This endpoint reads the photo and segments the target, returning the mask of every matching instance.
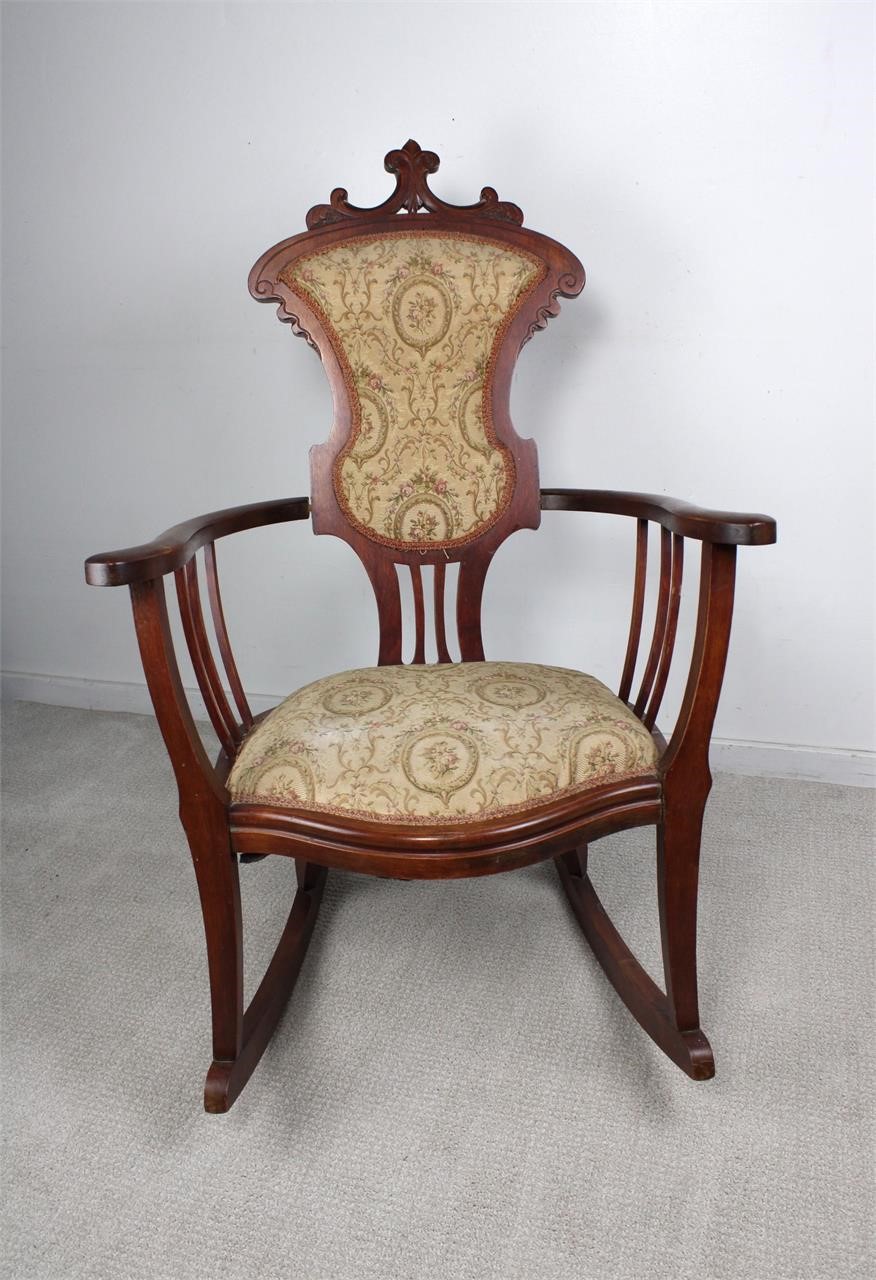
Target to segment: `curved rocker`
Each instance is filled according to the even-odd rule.
[[[314,927],[327,875],[326,869],[298,861],[296,866],[299,886],[281,937],[262,980],[243,1016],[239,1051],[232,1059],[214,1059],[206,1077],[204,1097],[205,1110],[210,1113],[222,1113],[229,1109],[246,1084],[259,1061],[285,1008],[299,974]]]
[[[708,1039],[699,1027],[680,1029],[677,1020],[677,1013],[672,1003],[651,978],[628,947],[605,910],[587,873],[587,848],[564,855],[555,860],[560,879],[585,936],[610,982],[638,1023],[671,1060],[694,1080],[707,1080],[715,1075],[714,1057]],[[690,974],[695,985],[695,969]]]

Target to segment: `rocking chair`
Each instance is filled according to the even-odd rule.
[[[211,991],[213,1060],[206,1077],[205,1108],[215,1113],[229,1109],[255,1068],[293,988],[314,926],[328,867],[408,880],[465,877],[511,871],[551,857],[586,938],[628,1010],[669,1058],[695,1080],[714,1075],[713,1052],[700,1026],[696,969],[696,917],[701,824],[711,782],[708,753],[730,635],[736,546],[774,543],[776,523],[765,515],[707,511],[648,493],[539,488],[535,442],[517,436],[508,413],[511,376],[520,348],[585,285],[579,260],[557,242],[522,227],[523,213],[487,187],[474,205],[456,206],[439,199],[427,185],[439,158],[411,141],[385,158],[396,190],[376,208],[356,208],[341,188],[307,214],[307,230],[269,249],[252,268],[248,286],[318,352],[328,373],[335,411],[330,439],[311,450],[312,494],[218,511],[175,526],[150,544],[91,557],[84,568],[90,585],[130,586],[137,638],[155,713],[173,764],[203,911]],[[295,692],[268,714],[252,715],[232,653],[220,598],[215,543],[229,534],[309,517],[317,534],[333,534],[353,546],[373,584],[379,619],[378,665],[329,676]],[[484,578],[496,549],[514,530],[538,527],[542,511],[609,512],[635,521],[636,555],[629,637],[617,694],[580,671],[524,663],[486,661],[480,632]],[[587,843],[615,831],[654,824],[665,994],[639,965],[600,903],[587,871]],[[273,854],[295,858],[298,889],[275,953],[249,1006],[244,1008],[239,862]],[[698,611],[689,672],[676,724],[666,740],[655,728],[675,646],[686,539],[701,544]],[[221,750],[213,765],[202,743],[179,676],[163,581],[172,573],[190,659]],[[640,661],[650,524],[660,527],[659,577],[650,642]],[[413,601],[413,661],[402,662],[401,565],[410,572]],[[458,565],[455,617],[459,661],[451,657],[444,594],[452,564]],[[425,662],[428,596],[437,662]],[[214,638],[209,640],[199,585],[205,581]]]

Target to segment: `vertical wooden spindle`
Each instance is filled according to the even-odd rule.
[[[640,690],[633,709],[637,716],[642,716],[653,685],[667,627],[671,565],[672,534],[666,529],[661,527],[660,578],[652,642]]]
[[[667,623],[659,660],[653,692],[644,717],[644,723],[649,729],[654,727],[666,686],[673,655],[679,613],[683,572],[683,560],[684,538],[676,533],[672,538],[672,556]]]
[[[241,737],[240,730],[232,713],[220,681],[207,638],[201,605],[196,561],[194,557],[184,566],[174,572],[183,628],[195,674],[209,717],[226,755],[233,758]]]
[[[445,609],[445,566],[444,562],[438,562],[434,567],[434,614],[438,663],[448,663],[452,661],[447,645],[446,636]]]
[[[647,566],[648,540],[648,520],[638,518],[635,574],[635,578],[628,643],[619,692],[619,698],[626,702],[629,698],[637,660],[643,616]]]
[[[415,648],[412,663],[418,665],[425,664],[425,613],[424,598],[421,567],[416,564],[410,564],[410,570],[413,588],[415,633]]]
[[[220,593],[215,548],[215,544],[211,542],[205,546],[204,553],[209,600],[214,628],[221,656],[234,700],[241,718],[243,730],[247,731],[252,727],[253,717],[241,683],[229,640]]]

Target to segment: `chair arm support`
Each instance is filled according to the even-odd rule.
[[[226,798],[222,779],[210,762],[196,728],[182,684],[168,617],[164,580],[160,577],[130,586],[135,626],[144,672],[159,726],[169,754],[179,789],[181,819],[188,832],[216,818],[223,811]]]
[[[101,586],[131,585],[162,577],[182,567],[205,545],[225,536],[252,528],[308,518],[310,509],[307,497],[295,497],[239,506],[199,516],[168,529],[151,542],[135,547],[93,555],[85,561],[85,578],[90,585]]]
[[[736,546],[703,544],[699,596],[695,635],[686,687],[675,726],[659,765],[668,792],[684,795],[693,810],[698,799],[704,802],[711,784],[708,759],[710,739],[722,687],[731,630],[735,584]]]
[[[764,545],[776,542],[776,524],[774,518],[761,514],[737,513],[706,510],[669,497],[658,495],[619,491],[563,488],[541,490],[541,509],[546,510],[565,510],[626,515],[652,521],[673,533],[705,542],[728,545]]]

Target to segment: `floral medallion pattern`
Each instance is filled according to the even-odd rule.
[[[353,429],[334,466],[334,487],[340,505],[354,525],[373,539],[400,548],[458,545],[472,539],[496,522],[511,500],[515,476],[512,452],[497,441],[490,418],[491,364],[504,331],[527,293],[544,277],[545,267],[537,258],[498,242],[455,234],[407,232],[349,241],[292,262],[279,277],[316,310],[342,363],[353,406]]]
[[[658,753],[651,735],[629,709],[596,678],[574,670],[530,664],[489,662],[427,666],[389,666],[349,671],[317,681],[290,696],[254,729],[243,745],[227,782],[233,802],[263,804],[393,822],[430,823],[475,821],[530,807],[609,780],[652,773]]]

